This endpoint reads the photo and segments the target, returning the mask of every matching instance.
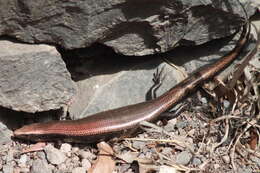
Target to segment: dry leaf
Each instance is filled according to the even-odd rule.
[[[46,143],[44,142],[39,142],[35,144],[34,144],[28,148],[22,150],[23,155],[25,153],[33,152],[38,151],[39,151],[43,150],[46,145]]]
[[[251,149],[254,150],[256,149],[258,140],[258,136],[256,130],[257,129],[251,129],[250,132],[250,139],[249,144]]]
[[[88,171],[88,173],[112,173],[115,167],[115,162],[112,157],[114,153],[112,149],[108,144],[104,142],[101,142],[97,144],[97,146],[99,150],[98,158],[97,159],[93,165]]]

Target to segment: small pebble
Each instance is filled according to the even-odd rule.
[[[202,163],[200,159],[196,157],[194,159],[193,157],[192,164],[196,166],[197,166],[201,164]]]
[[[64,163],[63,163],[59,165],[59,169],[62,170],[66,170],[67,168],[66,164]]]
[[[162,149],[161,153],[165,155],[172,154],[170,153],[174,150],[170,147],[166,147],[162,148]]]
[[[187,134],[186,130],[182,129],[178,129],[179,135],[182,136],[187,136]]]
[[[60,150],[65,153],[66,153],[70,152],[72,148],[70,144],[66,143],[64,143],[63,145],[62,143]]]
[[[136,149],[143,149],[146,145],[146,143],[142,141],[134,141],[132,146]]]
[[[78,168],[74,168],[72,171],[72,173],[86,173],[86,170],[82,167],[76,167]]]
[[[201,126],[200,125],[197,121],[192,121],[192,120],[188,123],[190,123],[190,126],[194,129],[195,129]]]
[[[92,160],[96,158],[96,154],[95,156],[93,153],[86,151],[84,151],[80,150],[79,153],[79,157],[82,159],[87,159]]]
[[[6,158],[6,162],[10,162],[10,161],[14,160],[14,153],[13,149],[10,149],[10,152],[9,150]]]
[[[149,159],[150,158],[152,158],[153,153],[151,151],[147,151],[146,153],[145,151],[145,157]]]
[[[42,151],[41,151],[37,152],[36,156],[37,155],[39,159],[44,160],[46,160],[46,154]]]
[[[136,161],[137,156],[138,158],[138,153],[136,152],[126,151],[128,152],[125,152],[121,154],[119,154],[119,158],[120,158],[125,161],[129,163],[132,163],[135,159]]]
[[[176,157],[176,163],[184,165],[187,165],[190,161],[192,157],[192,154],[190,152],[186,151],[181,151],[183,152],[178,153]]]
[[[72,152],[75,153],[79,151],[79,148],[77,147],[72,147]]]
[[[22,154],[19,160],[19,163],[23,165],[25,165],[27,161],[27,155],[23,154],[23,156]]]
[[[230,163],[230,157],[227,155],[223,155],[225,156],[222,156],[223,161],[228,164]]]
[[[185,129],[183,128],[187,127],[188,123],[187,121],[179,121],[178,123],[177,121],[176,127],[179,129]]]
[[[79,157],[78,156],[74,156],[71,158],[71,162],[74,163],[78,163],[79,161]]]
[[[231,103],[227,100],[225,100],[223,101],[223,105],[225,108],[229,108],[230,104]]]
[[[66,157],[64,153],[59,150],[55,148],[51,145],[47,145],[44,149],[45,153],[46,151],[47,159],[48,161],[53,164],[58,165],[62,163],[66,160]]]
[[[169,119],[168,124],[171,124],[176,125],[177,121],[177,119],[175,118],[170,120]]]
[[[215,170],[221,167],[220,166],[219,164],[218,164],[214,164],[214,168]]]
[[[119,173],[134,173],[132,169],[131,169],[129,164],[122,164],[121,166],[117,168]]]
[[[89,160],[87,159],[83,159],[82,162],[82,167],[87,170],[91,167],[91,164]]]
[[[202,97],[200,101],[204,104],[207,104],[208,102],[206,97]]]
[[[42,160],[38,159],[39,160],[34,160],[31,168],[31,173],[52,173],[52,170],[50,169],[46,160]]]
[[[6,164],[8,165],[4,165],[2,169],[3,173],[13,173],[14,171],[14,169],[12,165]]]
[[[166,126],[164,126],[164,129],[169,132],[175,131],[176,123],[177,123],[177,119],[175,118],[176,119],[169,120]]]
[[[145,158],[145,155],[142,153],[140,153],[138,157],[139,158]]]

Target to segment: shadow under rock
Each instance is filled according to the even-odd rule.
[[[235,34],[225,38],[214,40],[204,44],[196,46],[182,47],[178,47],[173,50],[164,53],[160,53],[152,55],[140,56],[126,56],[115,53],[112,48],[106,46],[101,44],[96,44],[90,47],[71,50],[67,50],[60,48],[57,49],[61,54],[66,64],[68,69],[72,75],[73,80],[78,81],[90,78],[97,75],[110,74],[116,73],[122,71],[126,71],[142,69],[155,69],[159,64],[163,62],[163,58],[169,59],[173,63],[180,66],[192,60],[197,59],[197,60],[201,57],[214,55],[219,57],[224,55],[231,50],[221,50],[225,45],[229,44]],[[140,64],[150,61],[154,61],[154,63],[148,63],[151,65],[140,66]]]

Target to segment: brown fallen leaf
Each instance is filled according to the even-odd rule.
[[[257,146],[258,139],[258,135],[256,131],[256,129],[251,129],[250,132],[250,139],[249,143],[251,151],[252,150],[256,150]]]
[[[97,144],[98,150],[99,148],[99,153],[97,159],[93,165],[88,171],[88,173],[112,173],[115,168],[115,162],[112,157],[114,153],[112,149],[108,144],[104,142],[101,142]]]
[[[39,142],[35,144],[30,146],[31,147],[22,150],[23,155],[25,153],[33,152],[38,151],[39,151],[43,150],[46,145],[46,143],[44,142]]]

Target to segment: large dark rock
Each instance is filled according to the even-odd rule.
[[[33,45],[17,43],[5,40],[0,40],[0,92],[0,106],[19,111],[30,112],[46,111],[53,109],[58,109],[68,104],[76,92],[76,86],[72,80],[60,55],[54,47],[46,45]]]
[[[143,55],[152,54],[156,52],[164,52],[173,48],[177,42],[188,45],[201,44],[213,39],[223,37],[231,34],[244,22],[240,19],[245,17],[244,12],[237,0],[137,0],[84,0],[70,1],[50,0],[46,1],[38,0],[0,0],[0,35],[8,35],[29,43],[52,43],[68,49],[87,47],[96,42],[104,44],[111,47],[116,51],[125,55]],[[252,14],[252,9],[247,8],[247,13]]]

